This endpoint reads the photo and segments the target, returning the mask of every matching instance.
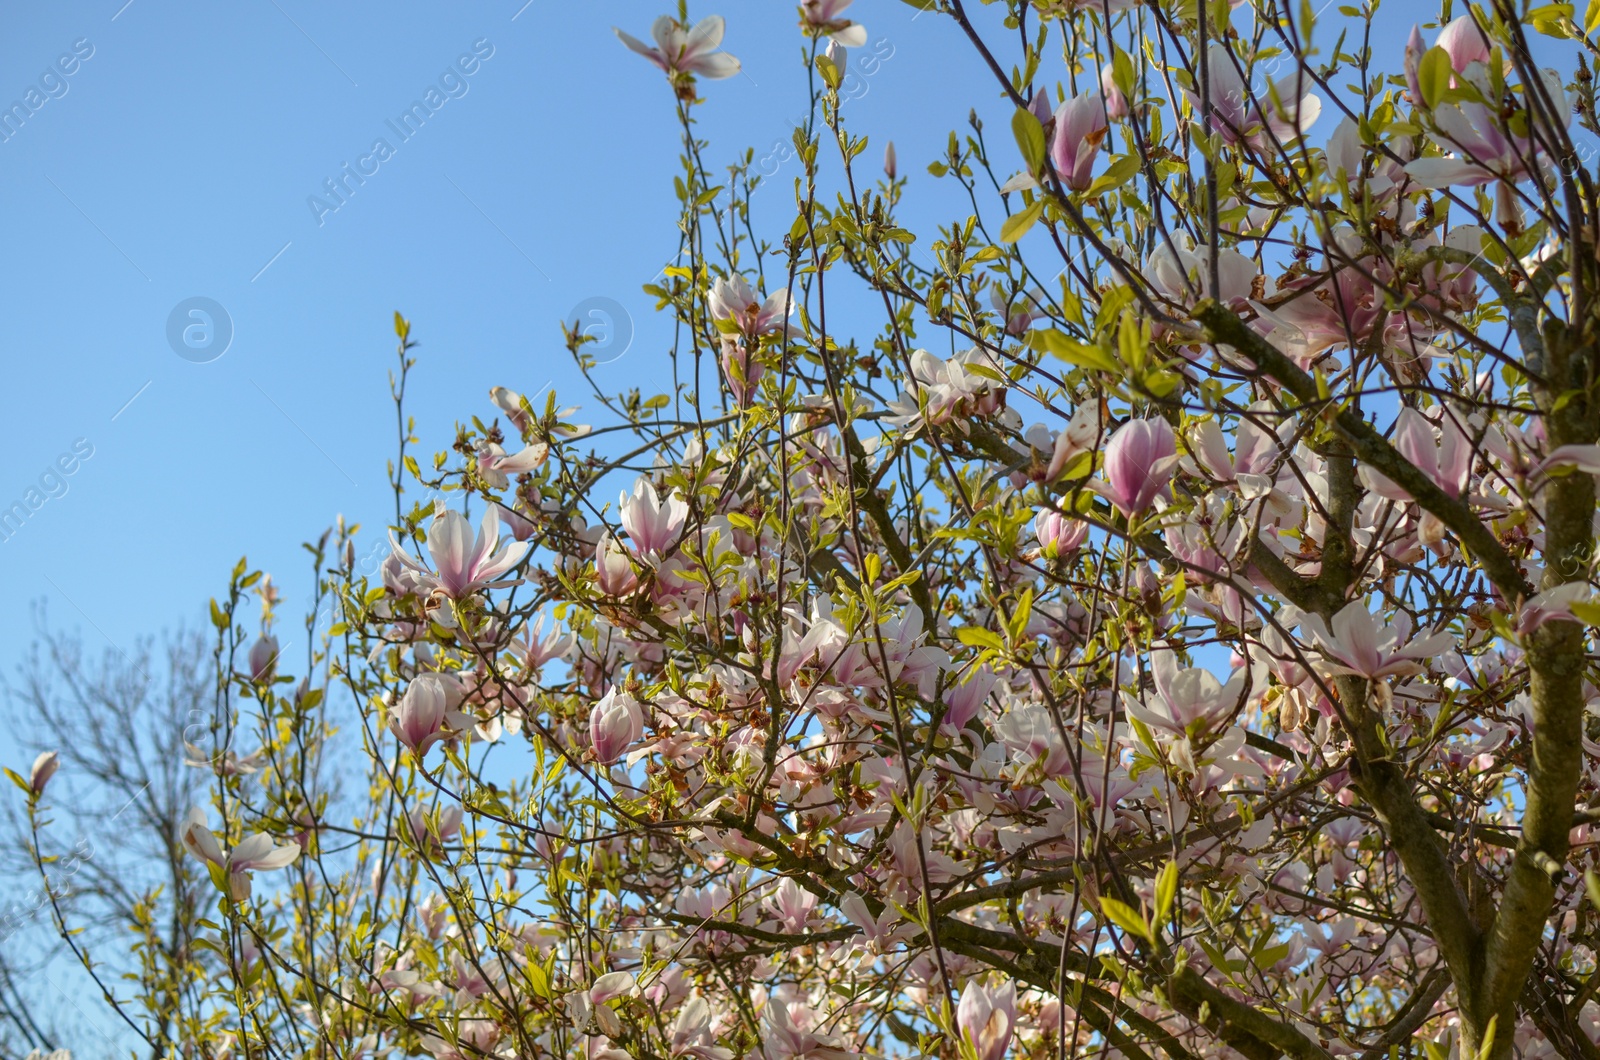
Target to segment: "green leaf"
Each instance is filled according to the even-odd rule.
[[[977,626],[963,626],[956,629],[957,638],[964,644],[976,647],[990,648],[999,651],[1004,649],[1005,645],[1001,638],[994,632],[985,628]]]
[[[1030,111],[1024,108],[1018,108],[1012,117],[1012,129],[1020,150],[1030,173],[1037,173],[1042,170],[1045,157],[1045,140],[1042,126],[1036,116]]]
[[[1176,861],[1169,861],[1163,868],[1156,881],[1155,896],[1156,913],[1155,920],[1156,929],[1159,931],[1167,922],[1178,892],[1179,873]]]
[[[31,796],[32,792],[31,785],[18,774],[9,768],[5,768],[4,772],[18,787]]]
[[[1044,200],[1040,197],[1020,212],[1008,218],[1002,227],[1000,237],[1003,242],[1016,242],[1038,221],[1043,212]]]
[[[1600,909],[1600,876],[1592,869],[1585,869],[1585,885],[1591,903]]]
[[[1030,344],[1078,367],[1121,375],[1121,366],[1112,354],[1097,346],[1078,342],[1057,329],[1038,329],[1031,333]]]
[[[1589,0],[1584,19],[1584,31],[1586,35],[1593,34],[1600,26],[1600,0]]]
[[[1426,106],[1431,109],[1437,106],[1449,89],[1454,73],[1449,54],[1442,47],[1434,46],[1425,53],[1421,60],[1418,73],[1420,89]]]
[[[1142,161],[1141,156],[1134,154],[1127,154],[1114,159],[1107,171],[1094,181],[1085,194],[1087,198],[1094,198],[1120,187],[1139,171]]]
[[[837,65],[825,55],[817,55],[815,62],[818,71],[829,88],[837,90],[841,83],[842,77]]]
[[[1136,935],[1150,942],[1154,942],[1153,932],[1141,913],[1121,901],[1104,896],[1100,901],[1102,912],[1109,921],[1131,934]]]

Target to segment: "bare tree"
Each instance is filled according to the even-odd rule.
[[[20,1057],[33,1050],[77,1045],[64,1030],[82,1022],[43,977],[44,968],[63,946],[52,921],[70,909],[76,947],[89,953],[116,939],[115,952],[126,954],[130,930],[138,940],[133,964],[100,977],[108,986],[124,973],[139,977],[138,994],[160,996],[170,1005],[186,987],[175,970],[190,967],[199,878],[178,839],[207,759],[200,749],[210,731],[211,663],[203,636],[186,628],[141,640],[130,653],[113,646],[97,653],[77,634],[50,629],[41,607],[35,614],[38,638],[5,686],[4,716],[16,741],[29,751],[58,750],[62,772],[47,799],[56,822],[37,853],[47,871],[48,889],[41,880],[27,816],[9,799],[0,815],[0,875],[9,891],[0,907],[0,1057]]]

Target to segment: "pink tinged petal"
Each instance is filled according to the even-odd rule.
[[[668,66],[661,52],[650,47],[638,39],[619,29],[614,27],[613,31],[617,36],[629,49],[651,61],[656,66],[664,71],[668,70]]]
[[[1432,424],[1413,408],[1404,407],[1397,416],[1393,439],[1395,448],[1430,479],[1439,484],[1438,447],[1433,434]]]
[[[830,39],[841,47],[850,48],[858,48],[864,46],[868,41],[867,29],[859,23],[853,23],[848,26],[830,34]]]
[[[185,821],[181,837],[182,844],[197,858],[219,866],[225,864],[226,858],[215,836],[206,824],[206,815],[203,809],[196,807],[191,809]]]
[[[684,44],[684,34],[677,21],[669,16],[661,15],[652,24],[651,34],[662,54],[670,61],[676,59]]]
[[[1333,641],[1331,653],[1357,672],[1370,677],[1380,668],[1382,661],[1378,650],[1376,620],[1366,607],[1364,601],[1356,600],[1347,605],[1332,618]]]
[[[725,19],[719,15],[710,15],[698,22],[688,33],[684,56],[688,58],[712,51],[720,45],[725,33]]]
[[[1491,57],[1490,47],[1482,32],[1471,15],[1458,16],[1442,30],[1436,40],[1436,46],[1444,49],[1449,56],[1453,69],[1460,74],[1473,62],[1487,63]]]
[[[731,77],[740,72],[741,65],[738,59],[725,52],[718,52],[708,55],[701,56],[685,61],[684,68],[709,79],[723,79]]]
[[[1234,464],[1230,456],[1225,438],[1219,425],[1213,420],[1205,420],[1191,428],[1189,438],[1191,450],[1201,465],[1213,478],[1223,481],[1232,480],[1235,476]]]
[[[1406,172],[1416,184],[1425,189],[1436,190],[1454,186],[1474,186],[1487,183],[1494,179],[1494,175],[1486,169],[1463,159],[1437,157],[1413,160],[1404,167]]]
[[[442,587],[449,596],[458,597],[467,582],[471,558],[471,543],[472,531],[465,517],[452,510],[437,515],[431,525],[427,543]]]
[[[590,1000],[597,1005],[602,1004],[612,999],[633,993],[636,985],[634,974],[624,971],[617,971],[603,975],[596,979],[590,990]]]
[[[1151,420],[1130,420],[1117,430],[1107,445],[1105,471],[1112,501],[1128,516],[1145,510],[1165,486],[1164,476],[1175,454],[1175,439],[1170,425],[1160,418]]]

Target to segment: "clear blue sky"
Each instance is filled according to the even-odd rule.
[[[45,498],[38,510],[0,530],[0,570],[10,604],[0,612],[0,663],[8,672],[32,633],[28,604],[45,599],[54,625],[80,627],[89,643],[129,645],[136,635],[200,616],[241,553],[276,576],[290,605],[310,589],[299,545],[342,512],[380,538],[390,507],[382,479],[395,436],[385,374],[393,360],[392,312],[404,311],[421,342],[413,408],[427,453],[447,442],[455,419],[494,412],[485,395],[492,384],[582,396],[556,323],[587,298],[613,298],[629,312],[636,333],[629,354],[601,372],[610,385],[666,388],[665,331],[641,290],[675,249],[673,178],[678,150],[670,93],[660,73],[615,40],[613,24],[642,37],[669,2],[324,4],[277,0],[224,4],[99,0],[18,9],[0,43],[0,104],[34,95],[35,111],[0,143],[0,191],[7,205],[7,236],[0,260],[0,345],[7,359],[0,433],[0,508]],[[949,24],[897,3],[863,0],[851,11],[892,54],[849,107],[854,129],[897,141],[903,172],[921,173],[972,104],[996,97]],[[703,131],[719,164],[747,146],[769,151],[805,106],[796,18],[790,5],[731,1],[715,9],[729,20],[725,47],[743,60],[745,75],[704,85]],[[231,346],[209,364],[180,358],[167,342],[168,317],[181,301],[198,295],[221,305],[233,323]],[[347,164],[375,171],[333,212],[308,204]],[[390,126],[433,85],[446,103],[404,142]],[[793,164],[755,198],[757,219],[784,221]],[[474,46],[493,55],[445,76]],[[368,157],[380,137],[395,150],[382,162]]]

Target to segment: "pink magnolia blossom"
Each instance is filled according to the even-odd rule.
[[[1418,674],[1426,668],[1423,661],[1448,649],[1455,639],[1446,631],[1414,638],[1410,617],[1400,611],[1393,623],[1383,623],[1369,611],[1364,600],[1353,600],[1332,617],[1330,631],[1318,615],[1307,615],[1301,623],[1326,658],[1323,668],[1329,674],[1346,674],[1378,679]]]
[[[1112,121],[1122,121],[1127,119],[1130,113],[1129,102],[1115,82],[1114,64],[1108,62],[1102,66],[1100,73],[1100,88],[1105,100],[1107,118]]]
[[[486,443],[480,446],[477,453],[477,463],[480,473],[488,484],[495,489],[506,489],[509,484],[509,477],[530,472],[543,465],[548,457],[549,445],[541,442],[525,447],[515,454],[508,455],[500,445],[493,443]]]
[[[675,545],[689,513],[689,505],[674,491],[662,500],[648,478],[642,477],[636,481],[632,494],[624,493],[620,496],[620,521],[629,538],[629,543],[635,553],[663,555]]]
[[[1125,515],[1132,516],[1144,511],[1166,487],[1168,475],[1177,462],[1175,436],[1169,424],[1163,419],[1130,419],[1114,433],[1105,450],[1105,482],[1096,485]]]
[[[1451,155],[1418,158],[1407,163],[1404,170],[1418,186],[1435,190],[1453,186],[1475,186],[1498,181],[1513,184],[1541,173],[1543,154],[1540,144],[1509,130],[1496,109],[1474,99],[1440,105],[1431,114],[1437,130],[1434,140]],[[1568,124],[1573,114],[1559,77],[1550,71],[1542,71],[1543,87],[1555,104],[1558,118]]]
[[[263,633],[252,645],[249,651],[247,660],[251,676],[254,681],[260,682],[269,680],[274,672],[279,654],[278,640],[273,636]]]
[[[1151,652],[1151,668],[1154,678],[1156,696],[1152,699],[1140,699],[1124,693],[1124,702],[1129,714],[1155,729],[1180,737],[1216,730],[1242,707],[1253,688],[1258,693],[1263,690],[1265,673],[1253,673],[1244,668],[1238,669],[1224,686],[1209,670],[1200,667],[1181,668],[1175,653],[1167,649],[1157,649]]]
[[[429,590],[436,589],[452,600],[460,600],[478,591],[515,584],[516,580],[502,578],[520,563],[531,547],[527,542],[511,542],[501,547],[499,541],[499,522],[495,507],[485,510],[476,539],[465,516],[453,510],[441,510],[434,517],[427,536],[427,546],[438,573],[430,571],[402,548],[391,532],[393,555],[403,567],[412,572],[420,585]]]
[[[644,715],[638,700],[631,695],[613,688],[592,707],[589,721],[590,739],[597,760],[604,765],[610,765],[620,757],[626,749],[643,737],[644,729]]]
[[[749,408],[757,392],[759,382],[765,370],[761,361],[752,354],[748,345],[725,336],[722,343],[722,356],[721,361],[726,382],[738,408]]]
[[[29,785],[30,790],[36,795],[41,794],[50,780],[55,774],[59,767],[59,753],[55,751],[46,751],[38,755],[34,761],[30,770]]]
[[[652,25],[651,35],[656,46],[651,47],[619,29],[613,29],[619,39],[631,50],[643,56],[670,76],[696,74],[712,79],[721,79],[733,76],[740,71],[739,61],[729,54],[716,51],[725,33],[725,21],[717,14],[703,19],[690,28],[663,14]]]
[[[1109,129],[1106,102],[1099,92],[1090,92],[1075,97],[1062,103],[1055,112],[1055,126],[1050,148],[1051,160],[1064,183],[1074,191],[1086,191],[1093,183],[1093,167],[1098,150]]]
[[[817,1021],[805,1006],[800,1006],[804,1018],[797,1022],[789,1004],[774,998],[769,1000],[761,1015],[761,1039],[762,1056],[767,1060],[852,1060],[859,1055],[855,1050],[847,1048],[843,1039],[811,1028]]]
[[[832,42],[843,48],[860,47],[866,44],[868,37],[865,27],[840,17],[841,13],[852,4],[853,0],[802,0],[801,8],[807,27],[814,32],[826,34]]]
[[[957,1017],[962,1036],[974,1051],[978,1060],[1003,1060],[1008,1050],[1015,1031],[1015,984],[1010,981],[992,991],[982,986],[976,977],[967,981],[958,1005]]]
[[[713,320],[726,325],[733,332],[754,340],[760,336],[785,330],[787,318],[794,312],[787,289],[775,291],[763,300],[742,275],[735,273],[715,280],[707,297],[708,309]]]
[[[1472,443],[1453,414],[1446,410],[1440,410],[1437,434],[1433,422],[1415,409],[1404,406],[1397,415],[1393,435],[1394,446],[1405,458],[1446,493],[1457,497],[1461,496],[1468,483],[1473,452]],[[1379,473],[1363,466],[1362,477],[1374,491],[1390,499],[1404,501],[1412,499],[1408,492]]]
[[[1453,69],[1458,73],[1466,72],[1468,66],[1474,62],[1487,63],[1491,57],[1491,46],[1484,33],[1471,14],[1463,14],[1453,20],[1441,30],[1435,41],[1435,46],[1443,49],[1448,55]]]
[[[427,809],[419,806],[409,812],[406,819],[411,838],[418,848],[433,859],[443,855],[443,844],[454,838],[459,830],[463,819],[463,811],[460,805],[451,804],[438,812],[437,835],[430,834],[429,824],[431,815]]]
[[[733,1051],[716,1045],[713,1029],[713,1015],[709,1005],[703,997],[696,996],[689,999],[680,1010],[671,1030],[668,1056],[673,1057],[686,1057],[695,1060],[733,1060]]]
[[[1248,142],[1259,149],[1271,150],[1275,144],[1285,144],[1299,139],[1320,115],[1322,103],[1318,96],[1303,93],[1310,86],[1304,73],[1296,69],[1273,85],[1271,93],[1250,92],[1233,51],[1226,44],[1212,43],[1205,57],[1210,84],[1211,128],[1229,143]],[[1184,89],[1198,120],[1204,109],[1198,94]]]
[[[622,597],[630,594],[638,588],[639,582],[628,553],[617,541],[614,535],[606,532],[595,545],[594,556],[598,590],[605,596]]]
[[[397,706],[391,711],[390,728],[400,741],[419,759],[436,743],[471,725],[470,716],[454,709],[459,700],[459,690],[439,673],[425,672],[414,677]]]
[[[520,394],[509,390],[502,386],[495,386],[490,389],[490,398],[506,415],[518,432],[525,431],[532,419],[527,400]]]
[[[247,901],[251,894],[251,871],[281,869],[294,862],[302,852],[298,844],[276,845],[270,835],[256,832],[225,853],[215,834],[208,828],[205,810],[192,808],[181,831],[181,842],[194,856],[215,866],[226,874],[229,898],[237,902]]]
[[[1088,537],[1089,527],[1084,521],[1073,518],[1053,508],[1046,508],[1039,511],[1035,518],[1034,527],[1036,537],[1045,555],[1051,558],[1067,556],[1078,549]]]

